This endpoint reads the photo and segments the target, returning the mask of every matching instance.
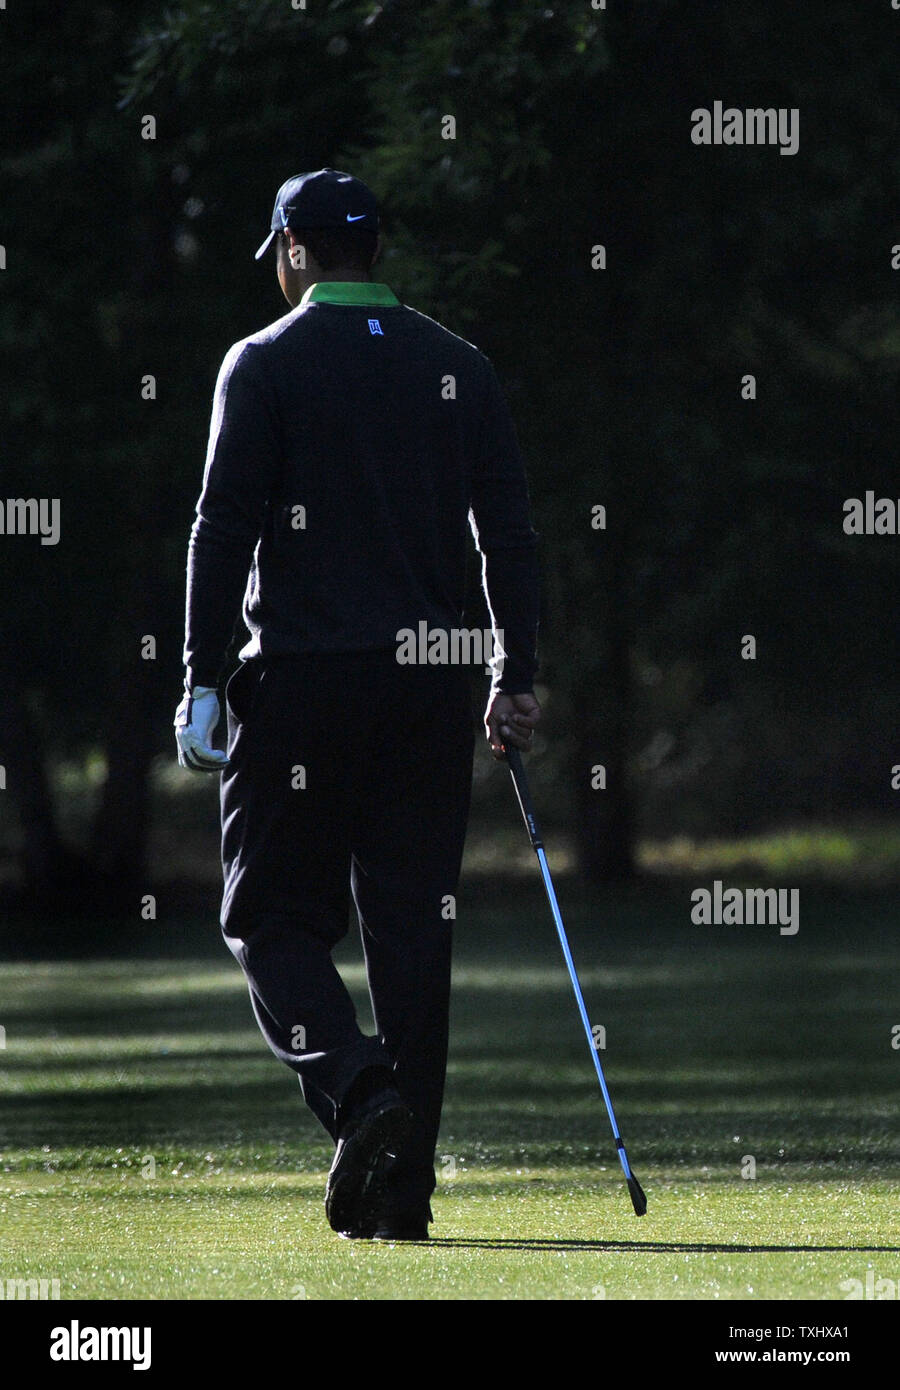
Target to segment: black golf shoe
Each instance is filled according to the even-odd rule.
[[[376,1094],[350,1117],[342,1129],[326,1186],[325,1203],[327,1220],[334,1231],[349,1238],[372,1239],[377,1229],[390,1171],[412,1128],[413,1117],[397,1091],[391,1087]]]
[[[421,1242],[429,1240],[428,1224],[431,1217],[429,1211],[425,1213],[416,1212],[388,1214],[380,1217],[374,1231],[373,1238],[378,1241],[391,1242],[398,1241]]]

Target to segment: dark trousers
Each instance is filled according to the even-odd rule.
[[[388,1207],[422,1207],[435,1187],[434,1162],[446,1070],[451,952],[455,898],[469,809],[474,740],[471,694],[466,667],[399,665],[393,650],[251,660],[233,675],[226,688],[229,766],[222,776],[223,934],[247,978],[256,1019],[272,1052],[297,1073],[305,1100],[335,1140],[342,1117],[340,1103],[361,1070],[386,1065],[415,1117],[415,1138],[395,1170]],[[376,1036],[361,1033],[352,1000],[330,956],[347,932],[351,889],[361,929]]]

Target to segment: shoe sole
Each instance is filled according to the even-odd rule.
[[[387,1178],[398,1151],[410,1134],[413,1116],[405,1106],[393,1105],[366,1118],[345,1145],[338,1168],[330,1173],[326,1194],[326,1216],[333,1231],[351,1238],[371,1238],[377,1229],[379,1204],[385,1194]]]
[[[431,1240],[427,1230],[415,1232],[409,1231],[390,1233],[376,1229],[372,1236],[374,1240],[385,1243],[405,1242],[410,1243],[423,1243]]]

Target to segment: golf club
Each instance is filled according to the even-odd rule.
[[[579,1011],[594,1063],[635,1214],[640,1217],[646,1213],[647,1199],[630,1166],[625,1147],[619,1131],[607,1085],[584,1002],[583,996],[551,879],[520,752],[515,747],[503,745],[523,817],[540,866],[544,884],[575,995]]]

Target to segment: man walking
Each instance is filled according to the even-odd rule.
[[[378,207],[370,189],[350,175],[325,169],[291,178],[279,190],[264,251],[275,240],[279,283],[293,311],[230,349],[217,379],[204,480],[188,552],[185,695],[175,719],[180,763],[222,775],[223,937],[245,972],[256,1018],[270,1049],[297,1074],[305,1100],[337,1144],[326,1192],[326,1214],[334,1231],[356,1238],[427,1239],[447,1053],[452,917],[469,809],[474,737],[466,666],[400,659],[400,634],[458,630],[464,596],[466,531],[470,524],[482,557],[484,587],[503,654],[496,657],[485,726],[495,758],[507,742],[526,750],[541,712],[532,691],[538,614],[537,559],[522,458],[493,367],[476,348],[397,300],[388,286],[370,279],[380,248]],[[346,933],[351,890],[360,925],[377,1035],[365,1036],[330,952]],[[210,746],[220,711],[217,691],[242,598],[249,638],[226,688],[227,756]]]

